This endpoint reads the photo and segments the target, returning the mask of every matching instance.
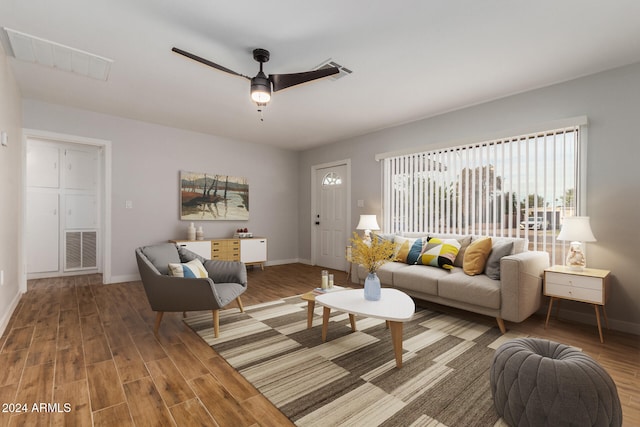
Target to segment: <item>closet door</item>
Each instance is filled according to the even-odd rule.
[[[64,271],[71,271],[96,268],[98,259],[98,236],[99,226],[97,182],[99,166],[97,149],[80,149],[66,148],[64,152],[63,186],[64,208],[63,224],[64,241]]]
[[[60,151],[57,147],[53,147],[33,142],[27,146],[26,173],[27,188],[26,195],[26,221],[27,273],[55,272],[59,270],[59,215]]]

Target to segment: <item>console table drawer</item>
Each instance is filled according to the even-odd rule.
[[[568,299],[602,305],[604,302],[604,298],[603,289],[590,289],[581,287],[561,285],[561,284],[547,282],[545,285],[545,295],[554,297],[558,297]]]

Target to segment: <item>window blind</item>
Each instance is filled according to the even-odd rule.
[[[579,125],[477,143],[393,156],[383,157],[383,229],[391,233],[422,232],[518,237],[529,239],[531,250],[546,250],[555,254],[555,237],[560,228],[561,218],[577,214],[577,205],[579,166]]]

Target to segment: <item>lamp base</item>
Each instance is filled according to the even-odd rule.
[[[571,242],[569,250],[567,254],[566,260],[566,265],[569,269],[573,270],[580,271],[584,270],[586,266],[586,257],[582,249],[582,243],[575,241]]]

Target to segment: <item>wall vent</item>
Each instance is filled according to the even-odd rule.
[[[333,80],[337,80],[343,77],[350,75],[353,71],[334,61],[331,59],[322,62],[321,64],[314,68],[314,70],[323,69],[331,67],[335,67],[339,69],[339,73],[329,77],[329,78]]]
[[[97,231],[65,231],[65,263],[64,270],[69,271],[89,269],[93,269],[97,268]]]
[[[113,60],[96,55],[24,33],[4,27],[8,37],[10,47],[15,58],[21,60],[40,64],[51,68],[55,68],[92,78],[105,81],[108,79],[111,65]]]

